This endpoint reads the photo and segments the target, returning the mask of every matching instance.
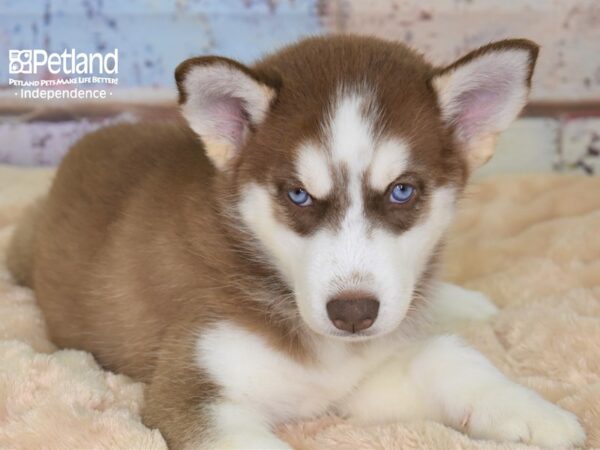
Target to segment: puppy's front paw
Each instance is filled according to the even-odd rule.
[[[583,445],[586,439],[585,431],[579,423],[576,416],[545,400],[534,392],[517,385],[508,384],[500,387],[492,387],[473,402],[470,409],[466,413],[462,423],[472,437],[477,438],[519,442],[550,448],[566,448]]]
[[[483,321],[488,320],[498,313],[498,307],[493,303],[491,299],[481,292],[463,289],[463,295],[457,305],[458,310],[457,315],[465,319]]]
[[[480,292],[467,289],[452,284],[442,283],[432,301],[429,305],[429,310],[435,322],[442,324],[467,321],[485,321],[497,314],[498,310],[496,306],[487,296]]]

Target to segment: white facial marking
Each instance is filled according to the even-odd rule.
[[[327,303],[334,297],[348,291],[363,291],[379,300],[379,315],[372,326],[353,339],[359,339],[391,332],[396,329],[406,314],[412,300],[415,288],[453,215],[455,192],[452,187],[434,189],[430,196],[427,211],[411,228],[397,235],[371,221],[365,209],[363,195],[363,180],[369,176],[381,190],[407,169],[409,154],[408,144],[399,138],[378,139],[373,133],[376,117],[365,117],[365,110],[376,111],[375,107],[365,108],[370,99],[354,94],[341,97],[331,115],[330,122],[323,125],[326,141],[326,149],[305,147],[296,169],[308,180],[313,173],[318,174],[314,184],[316,188],[330,188],[327,181],[331,164],[347,176],[342,190],[347,207],[338,227],[322,226],[309,235],[303,236],[296,233],[276,217],[270,192],[265,187],[254,184],[245,187],[239,208],[242,218],[271,258],[274,267],[278,268],[294,291],[299,311],[305,323],[317,333],[332,336],[345,335],[332,324],[327,312]],[[312,170],[308,174],[309,162]],[[311,166],[318,163],[321,168]]]
[[[401,139],[387,139],[378,145],[369,172],[369,182],[371,187],[378,191],[383,191],[399,176],[406,171],[409,159],[409,148],[407,143]]]
[[[296,163],[296,171],[299,179],[310,194],[317,198],[325,198],[330,192],[333,186],[332,175],[330,169],[330,164],[326,155],[323,151],[317,148],[313,145],[307,144],[300,149],[298,159]]]
[[[292,286],[300,262],[297,257],[302,251],[304,240],[299,236],[275,218],[271,198],[267,189],[257,184],[251,184],[245,187],[244,194],[240,200],[239,209],[242,219],[251,230],[265,250],[272,256],[274,264],[285,277]]]
[[[371,292],[379,299],[380,308],[377,320],[367,332],[378,334],[388,333],[394,330],[405,315],[410,305],[414,290],[437,244],[452,220],[455,201],[455,193],[453,188],[440,188],[432,194],[428,215],[404,233],[398,235],[377,227],[369,238],[366,234],[364,219],[353,215],[351,209],[345,219],[340,230],[321,230],[306,245],[313,252],[308,266],[304,268],[304,280],[296,288],[300,298],[299,306],[305,310],[303,315],[316,316],[317,329],[323,329],[332,334],[337,333],[325,312],[318,314],[331,296],[340,290],[359,290]],[[357,283],[353,278],[354,273],[366,275],[365,280]],[[303,303],[308,301],[308,307]]]
[[[369,293],[374,292],[372,268],[365,262],[370,261],[368,239],[368,220],[365,216],[363,200],[362,181],[366,171],[371,162],[376,142],[374,131],[375,117],[367,117],[364,113],[372,100],[367,96],[356,93],[342,92],[338,98],[331,114],[329,123],[323,125],[333,162],[339,168],[344,169],[346,177],[345,195],[348,206],[339,228],[335,230],[327,229],[320,230],[307,241],[305,252],[309,255],[295,281],[294,288],[298,297],[303,300],[298,302],[300,311],[303,317],[315,331],[334,335],[340,333],[332,324],[326,312],[326,304],[332,297],[345,291],[360,290]]]
[[[369,99],[356,94],[342,96],[338,99],[330,121],[326,126],[329,142],[333,157],[336,162],[346,164],[352,173],[358,173],[364,170],[370,162],[372,157],[374,141],[373,118],[365,118],[362,111]]]

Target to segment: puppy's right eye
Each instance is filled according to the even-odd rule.
[[[308,192],[301,188],[296,188],[288,190],[287,194],[289,198],[295,205],[303,207],[310,206],[312,203],[312,198]]]

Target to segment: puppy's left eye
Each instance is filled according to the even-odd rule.
[[[289,198],[295,205],[304,207],[312,204],[312,199],[310,195],[304,189],[300,188],[295,188],[290,190],[289,190],[287,194]]]
[[[397,184],[393,186],[390,194],[390,198],[389,198],[392,203],[396,203],[400,204],[408,202],[415,195],[416,189],[412,185],[408,184]]]

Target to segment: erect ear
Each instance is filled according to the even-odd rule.
[[[432,84],[437,94],[443,120],[452,128],[456,139],[466,152],[466,159],[471,171],[482,165],[492,156],[497,135],[506,129],[517,116],[526,103],[530,87],[530,83],[538,53],[538,46],[531,41],[519,39],[496,42],[480,48],[468,54],[451,65],[438,71],[433,77]]]
[[[269,85],[249,68],[235,61],[221,57],[209,56],[189,59],[180,64],[175,71],[175,78],[178,86],[181,111],[191,128],[202,138],[207,154],[218,169],[225,169],[244,144],[250,133],[263,121],[276,94],[275,88]]]

